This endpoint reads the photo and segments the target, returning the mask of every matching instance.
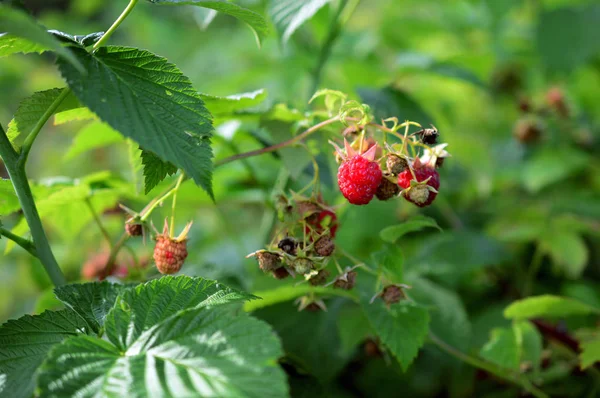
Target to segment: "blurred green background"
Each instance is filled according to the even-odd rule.
[[[345,207],[335,181],[335,163],[321,159],[324,198],[339,207],[340,229],[335,243],[365,261],[384,247],[378,231],[418,213],[434,217],[445,230],[441,234],[432,229],[404,236],[399,243],[405,274],[427,279],[434,290],[448,293],[464,312],[468,329],[456,343],[465,350],[479,350],[488,339],[491,328],[510,324],[501,315],[506,304],[527,294],[559,293],[600,308],[600,3],[582,0],[364,0],[359,3],[334,44],[318,87],[344,91],[372,106],[375,115],[435,124],[452,155],[441,170],[441,189],[434,205],[423,211],[403,201],[375,202],[363,207]],[[222,96],[263,89],[269,94],[256,112],[280,103],[303,112],[308,109],[320,48],[328,32],[335,7],[324,7],[294,34],[288,44],[282,45],[273,30],[260,49],[248,27],[231,17],[219,14],[205,29],[207,10],[190,7],[157,7],[142,1],[111,39],[111,43],[145,48],[174,62],[202,93]],[[189,220],[195,220],[190,239],[190,256],[181,272],[216,279],[254,292],[283,284],[259,273],[255,262],[244,257],[267,243],[274,212],[270,196],[283,164],[276,156],[266,155],[218,168],[214,178],[216,204],[190,182],[182,187],[177,214],[179,229]],[[86,121],[60,125],[47,124],[35,145],[27,170],[41,193],[58,186],[79,184],[94,192],[92,203],[114,240],[121,234],[125,216],[114,208],[118,202],[140,210],[161,188],[146,197],[138,193],[139,182],[132,175],[127,146],[118,139],[91,150],[76,144],[80,134],[106,134],[105,128]],[[79,280],[82,265],[108,248],[83,201],[76,193],[49,204],[42,215],[58,260],[70,280]],[[384,362],[370,363],[357,374],[353,387],[374,398],[402,388],[414,396],[435,396],[445,390],[449,395],[468,396],[471,384],[456,382],[456,373],[447,373],[454,363],[434,349],[425,349],[408,375],[384,368]],[[0,321],[52,306],[50,284],[41,266],[18,247],[0,257]],[[51,55],[15,55],[0,60],[0,123],[6,127],[21,100],[36,91],[65,86]],[[78,35],[106,30],[128,2],[92,0],[23,1],[45,26]],[[250,116],[225,121],[216,118],[218,136],[213,140],[216,159],[261,146],[262,142],[276,142],[287,139]],[[332,302],[330,312],[307,320],[287,303],[260,314],[282,330],[301,324],[335,327],[337,314],[345,308]],[[348,356],[322,359],[317,351],[324,342],[312,336],[296,351],[305,352],[311,373],[334,372],[348,365]],[[280,154],[291,176],[288,188],[298,188],[311,179],[310,160],[296,154]],[[580,396],[583,375],[575,375],[555,388]],[[141,259],[151,257],[151,246],[138,241],[129,245]],[[308,142],[315,152],[331,153],[324,136]],[[265,1],[245,0],[238,2],[265,15]],[[457,367],[462,380],[475,380],[477,374],[467,367]],[[168,205],[152,217],[157,227],[170,211]],[[11,228],[20,221],[17,213],[2,219]],[[293,318],[282,325],[282,312]],[[4,252],[8,240],[2,239],[0,249]],[[382,382],[390,387],[376,389]]]

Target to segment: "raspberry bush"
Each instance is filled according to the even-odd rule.
[[[598,262],[599,225],[597,56],[598,5],[567,3],[407,0],[401,5],[381,0],[189,0],[53,1],[13,0],[0,3],[0,249],[0,397],[372,397],[408,397],[597,396],[598,390],[600,296]]]

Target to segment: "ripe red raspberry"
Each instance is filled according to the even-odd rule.
[[[188,255],[187,246],[187,234],[191,227],[191,223],[188,223],[180,235],[176,238],[170,237],[167,220],[166,219],[162,235],[158,234],[155,238],[156,242],[153,255],[157,268],[161,274],[172,274],[179,271]]]
[[[428,167],[424,167],[413,169],[416,178],[416,182],[409,168],[398,175],[398,185],[403,188],[402,195],[405,199],[420,207],[425,207],[431,204],[437,196],[437,192],[432,191],[429,187],[433,188],[437,191],[440,185],[439,176],[438,172],[433,168]],[[427,183],[421,183],[428,179]]]
[[[351,204],[360,205],[367,205],[373,198],[381,181],[382,173],[379,164],[376,162],[368,160],[361,155],[355,155],[342,163],[339,168],[338,173],[338,184],[341,191],[344,196]]]

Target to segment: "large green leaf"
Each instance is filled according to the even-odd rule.
[[[80,284],[70,284],[55,288],[55,294],[57,298],[83,318],[94,332],[98,333],[103,326],[107,314],[113,306],[118,295],[129,286],[121,284],[115,284],[104,281],[99,282]]]
[[[0,37],[0,56],[18,52],[41,52],[44,48],[55,52],[61,57],[67,60],[71,65],[82,73],[86,72],[81,63],[73,54],[69,49],[62,46],[59,40],[49,33],[32,18],[24,12],[14,9],[0,3],[0,32],[10,33],[9,37]]]
[[[37,92],[21,101],[13,119],[9,123],[7,131],[7,136],[15,148],[19,148],[15,141],[20,136],[25,136],[29,133],[52,104],[61,94],[64,88],[53,89]],[[60,112],[69,110],[78,107],[78,101],[73,95],[69,95],[62,102],[55,112]]]
[[[464,305],[460,298],[456,293],[441,286],[429,280],[422,278],[407,279],[407,283],[413,287],[407,292],[418,304],[430,307],[429,314],[431,318],[430,328],[435,334],[453,346],[465,351],[469,348],[471,333],[471,325]]]
[[[31,397],[34,390],[34,375],[51,348],[68,337],[83,333],[87,333],[88,327],[81,317],[71,310],[67,309],[55,312],[48,311],[36,316],[27,315],[16,320],[9,321],[0,327],[0,398],[12,398]]]
[[[372,328],[384,344],[398,360],[403,370],[407,370],[416,357],[419,350],[423,345],[429,330],[429,324],[430,318],[427,310],[408,301],[403,301],[387,306],[380,298],[371,303],[372,294],[367,290],[362,290],[360,300],[362,309]]]
[[[247,24],[252,30],[255,35],[258,44],[260,47],[261,42],[267,35],[269,30],[266,22],[263,16],[251,10],[241,7],[234,3],[224,0],[209,1],[207,0],[148,0],[153,3],[161,5],[192,5],[212,9],[232,16],[239,19]]]
[[[504,316],[510,319],[525,319],[542,317],[553,318],[592,314],[600,314],[600,309],[595,308],[581,302],[572,299],[549,295],[543,295],[523,299],[514,302],[505,309]]]
[[[267,92],[263,88],[255,91],[246,93],[236,94],[224,97],[213,96],[205,94],[200,95],[204,101],[207,108],[215,117],[225,115],[229,115],[243,109],[256,106],[262,103],[267,98]]]
[[[481,349],[480,354],[483,358],[502,367],[516,370],[519,368],[520,360],[520,347],[517,335],[513,328],[499,328],[493,330],[489,342]]]
[[[147,51],[125,47],[103,47],[92,55],[81,49],[74,49],[74,53],[88,71],[87,77],[80,73],[67,63],[58,61],[61,72],[76,95],[84,104],[116,130],[138,142],[144,148],[153,152],[163,160],[170,162],[182,169],[212,196],[212,153],[209,141],[212,132],[211,117],[198,93],[194,90],[190,82],[175,65],[169,63],[164,59]]]
[[[303,24],[308,20],[318,11],[330,2],[330,0],[307,0],[303,1],[291,0],[269,0],[268,13],[277,30],[282,42],[286,43],[294,32]]]
[[[408,233],[422,230],[424,228],[431,227],[436,228],[441,231],[441,229],[433,218],[422,216],[416,216],[400,224],[388,227],[382,230],[380,234],[381,239],[387,242],[392,243],[396,242],[399,238]]]
[[[600,5],[591,4],[577,7],[561,8],[540,13],[537,31],[537,46],[545,65],[552,70],[569,71],[590,60],[595,55],[600,54],[600,41],[596,38],[600,37],[600,27],[597,22],[600,17]]]
[[[108,339],[123,351],[133,343],[143,332],[172,315],[178,311],[190,308],[211,306],[246,300],[255,299],[255,296],[231,289],[215,281],[184,276],[173,277],[167,276],[138,286],[134,289],[126,290],[118,297],[116,304],[106,317],[105,326]]]
[[[214,309],[196,308],[177,313],[150,328],[136,337],[126,349],[121,349],[104,340],[95,337],[83,336],[70,339],[54,349],[40,371],[39,382],[43,396],[116,397],[273,397],[284,397],[288,395],[285,375],[275,362],[282,353],[279,341],[268,325],[243,314],[236,316],[229,311]],[[107,331],[113,335],[112,325],[107,324]]]

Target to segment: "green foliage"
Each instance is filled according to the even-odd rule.
[[[41,117],[55,100],[60,96],[64,88],[56,88],[48,90],[34,93],[33,95],[23,100],[19,105],[14,117],[8,125],[7,136],[17,150],[19,146],[15,141],[20,136],[23,138],[27,136],[32,129],[38,122]],[[61,112],[76,108],[79,106],[77,99],[73,95],[69,95],[58,107],[57,112]]]
[[[0,31],[6,32],[10,35],[0,37],[0,56],[3,56],[19,52],[40,52],[44,49],[53,51],[66,60],[75,68],[84,73],[83,66],[74,56],[68,48],[62,47],[59,41],[46,31],[33,19],[25,13],[19,10],[11,8],[5,5],[0,5]]]
[[[171,163],[163,161],[155,154],[147,150],[141,150],[141,163],[143,167],[144,183],[145,187],[144,191],[147,194],[158,184],[168,176],[175,174],[178,168]]]
[[[504,312],[505,317],[512,319],[524,319],[540,317],[552,318],[556,318],[573,316],[591,314],[600,314],[600,309],[595,308],[578,301],[572,299],[549,295],[531,297],[516,301],[506,308]]]
[[[49,311],[33,316],[27,315],[17,320],[11,320],[0,327],[0,381],[0,397],[14,398],[29,397],[33,394],[35,383],[34,376],[51,348],[69,337],[90,332],[87,325],[82,318],[73,311],[68,309],[54,312]]]
[[[270,17],[275,26],[278,33],[283,44],[287,43],[294,32],[315,14],[320,9],[329,3],[331,0],[312,0],[301,2],[290,0],[269,0],[268,11]]]
[[[148,0],[152,3],[162,5],[192,5],[211,9],[233,16],[246,23],[252,29],[259,47],[269,31],[268,25],[262,15],[233,3],[223,0],[210,1],[208,0]]]
[[[422,216],[418,216],[412,218],[401,224],[388,227],[382,230],[380,234],[381,239],[390,243],[394,243],[405,234],[412,232],[419,231],[427,227],[432,227],[442,231],[435,220],[429,217]]]
[[[145,149],[153,152],[163,160],[170,162],[181,168],[199,185],[212,196],[212,165],[211,161],[212,153],[209,144],[209,139],[212,134],[211,117],[198,93],[193,89],[189,80],[171,63],[147,51],[124,47],[105,47],[93,54],[78,49],[73,52],[88,71],[87,75],[81,74],[67,63],[59,62],[59,68],[76,96],[97,115],[122,134],[135,140]],[[145,78],[149,74],[153,76],[151,80]],[[155,175],[161,173],[151,172]]]
[[[89,124],[79,131],[65,155],[65,159],[71,159],[89,151],[110,145],[123,142],[124,138],[117,132],[104,123],[97,121]]]
[[[581,364],[581,368],[584,369],[588,368],[598,362],[600,362],[600,338],[596,337],[598,338],[588,341],[581,343],[581,352],[580,356]]]
[[[502,367],[517,370],[520,364],[520,350],[518,338],[514,329],[512,328],[507,329],[501,328],[492,330],[490,341],[481,349],[480,354],[483,358]]]

